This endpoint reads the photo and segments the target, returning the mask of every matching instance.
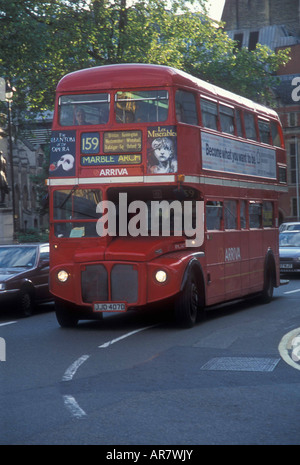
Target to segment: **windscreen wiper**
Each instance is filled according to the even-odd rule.
[[[79,187],[76,185],[75,184],[69,193],[59,206],[58,208],[60,209],[63,208],[63,207],[72,195],[76,190]]]

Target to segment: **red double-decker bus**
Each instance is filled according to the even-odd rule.
[[[286,188],[286,157],[281,127],[277,114],[272,110],[205,82],[173,68],[156,65],[124,64],[90,68],[71,73],[62,78],[57,87],[50,153],[49,187],[50,207],[50,290],[55,297],[57,318],[60,326],[75,326],[80,319],[99,318],[106,311],[124,311],[143,308],[149,304],[160,303],[163,311],[165,301],[173,301],[175,316],[182,326],[191,327],[203,310],[219,303],[258,293],[266,303],[271,300],[274,288],[279,285],[278,220],[278,197]],[[184,228],[178,229],[174,223],[182,215]]]

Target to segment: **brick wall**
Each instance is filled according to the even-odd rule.
[[[288,31],[293,35],[300,35],[300,0],[295,0],[226,0],[223,13],[222,20],[226,22],[226,30],[247,29],[258,29],[265,26],[274,25],[285,25]]]

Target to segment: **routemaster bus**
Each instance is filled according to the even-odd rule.
[[[101,318],[104,312],[125,312],[131,309],[139,310],[156,303],[163,312],[165,302],[172,303],[176,320],[182,327],[191,327],[204,311],[217,304],[252,295],[258,295],[266,303],[272,299],[274,287],[279,286],[278,201],[280,193],[286,190],[286,156],[280,121],[275,111],[170,67],[146,64],[120,64],[83,69],[64,76],[57,85],[50,151],[50,164],[48,184],[50,203],[50,291],[54,295],[57,320],[62,327],[75,326],[79,320]]]

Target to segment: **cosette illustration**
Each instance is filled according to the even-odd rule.
[[[150,148],[148,148],[148,173],[172,173],[177,172],[177,155],[175,145],[173,139],[175,138],[167,137],[157,137],[152,140]]]

